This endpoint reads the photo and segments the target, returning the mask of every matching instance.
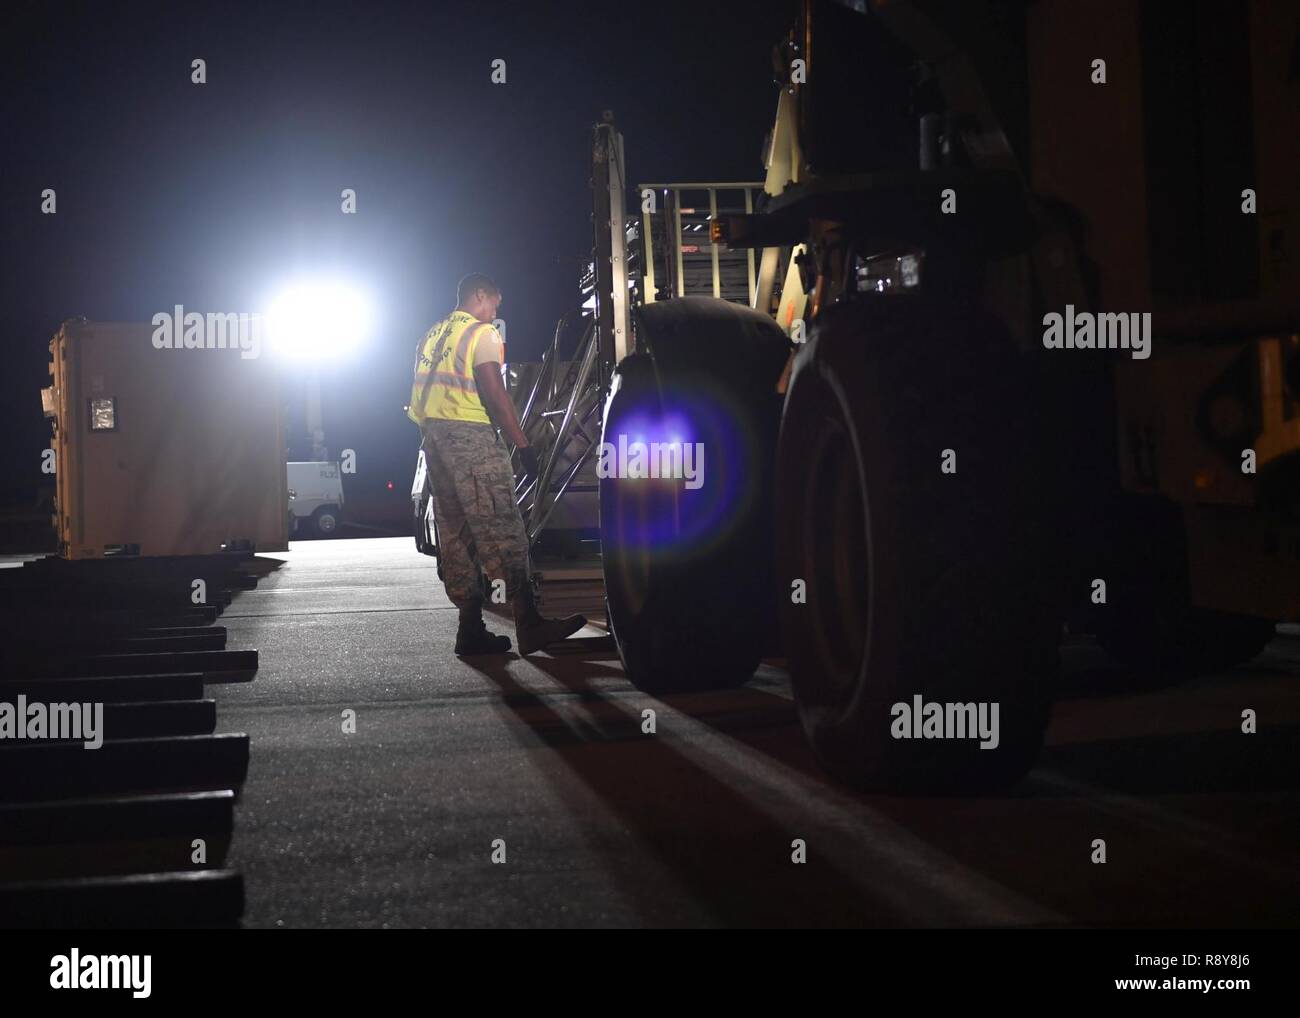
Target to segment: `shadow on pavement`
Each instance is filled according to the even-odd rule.
[[[592,678],[622,675],[616,667],[566,658],[564,662],[535,657],[531,662],[577,695],[577,716],[564,717],[541,696],[529,692],[510,675],[504,662],[476,661],[473,667],[502,690],[504,707],[530,728],[605,805],[617,821],[689,888],[691,897],[722,926],[907,926],[906,916],[864,892],[848,874],[811,850],[803,866],[791,862],[791,840],[807,833],[788,829],[777,818],[680,751],[669,740],[642,734],[640,709],[590,687]],[[657,900],[646,878],[628,869],[624,855],[605,849],[611,872],[639,902],[640,911],[652,925],[656,915],[680,915],[680,905]],[[790,702],[742,690],[730,693],[742,703],[765,706],[775,700],[789,716]]]

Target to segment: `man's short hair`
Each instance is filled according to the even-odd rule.
[[[465,306],[477,291],[483,290],[492,295],[500,294],[500,289],[490,277],[479,273],[472,273],[459,280],[457,291],[457,300],[458,306]]]

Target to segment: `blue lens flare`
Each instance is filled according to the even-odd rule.
[[[641,404],[626,406],[617,419],[609,421],[604,436],[608,470],[617,470],[625,497],[637,508],[626,510],[635,520],[631,534],[625,522],[623,534],[648,551],[682,557],[696,556],[725,540],[745,517],[765,482],[764,443],[748,423],[752,416],[741,409],[723,387],[703,381],[687,386],[677,384],[667,393],[648,395]],[[670,477],[652,477],[650,467],[670,467]]]

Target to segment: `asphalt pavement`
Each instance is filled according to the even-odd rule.
[[[820,772],[802,738],[786,672],[769,662],[741,690],[656,698],[633,689],[598,628],[590,645],[571,653],[458,660],[451,652],[457,619],[429,560],[406,538],[296,542],[288,553],[259,557],[266,573],[255,590],[241,593],[223,615],[231,649],[258,648],[262,667],[253,683],[212,687],[222,730],[250,733],[253,759],[240,802],[230,863],[246,875],[248,927],[853,926],[867,927],[1186,926],[1295,926],[1300,919],[1300,686],[1300,639],[1281,635],[1260,658],[1229,673],[1142,693],[1085,637],[1064,645],[1065,681],[1041,759],[1028,778],[1005,795],[974,799],[864,795],[835,785]],[[1258,733],[1241,733],[1241,711],[1257,711]],[[1106,863],[1093,862],[1095,839],[1106,841]],[[806,863],[792,862],[796,840],[805,846]],[[512,633],[505,619],[489,619],[491,629]],[[655,734],[643,732],[647,711],[654,711]]]

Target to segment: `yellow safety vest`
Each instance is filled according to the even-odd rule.
[[[417,424],[428,418],[489,424],[490,419],[478,394],[473,371],[474,355],[478,342],[493,325],[478,320],[466,312],[458,310],[432,327],[420,345],[408,413],[408,417]]]

